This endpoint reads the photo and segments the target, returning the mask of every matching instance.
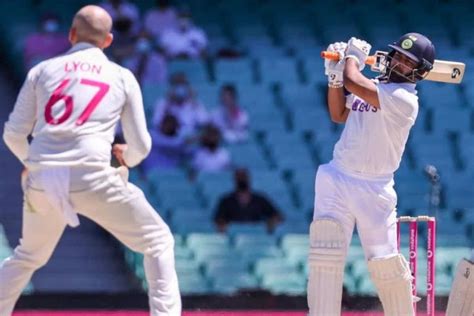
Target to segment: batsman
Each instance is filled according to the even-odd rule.
[[[463,258],[458,264],[448,301],[446,316],[472,316],[474,313],[474,251],[471,255],[470,259]]]
[[[397,249],[396,225],[397,221],[396,203],[397,197],[394,187],[393,174],[399,167],[411,127],[415,124],[419,108],[416,85],[419,81],[423,80],[432,68],[435,57],[435,47],[428,38],[418,33],[408,33],[389,46],[391,50],[384,62],[382,75],[371,80],[361,73],[372,46],[364,40],[352,38],[347,42],[337,42],[329,45],[328,51],[337,52],[341,57],[339,61],[325,60],[325,73],[328,78],[328,107],[332,121],[345,124],[342,134],[333,151],[333,159],[327,164],[320,165],[316,174],[315,187],[314,215],[310,228],[308,303],[311,316],[330,315],[340,315],[344,267],[349,244],[356,224],[367,262],[369,272],[383,306],[385,315],[414,315],[413,303],[417,298],[413,297],[411,287],[412,276],[407,262]]]

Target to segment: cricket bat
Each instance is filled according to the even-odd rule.
[[[460,62],[449,61],[434,59],[433,69],[426,75],[425,80],[427,80],[448,83],[458,84],[462,81],[464,74],[465,68],[465,64]],[[377,72],[384,72],[384,67],[382,63],[381,63],[385,58],[387,56],[387,52],[380,51],[376,51],[374,55],[367,57],[366,64],[371,66],[371,70]],[[339,55],[337,52],[321,51],[321,57],[327,59],[335,60],[339,60]]]

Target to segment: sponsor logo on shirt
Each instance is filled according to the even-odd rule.
[[[378,109],[375,107],[364,101],[360,99],[356,99],[353,103],[351,109],[353,110],[351,111],[364,112],[373,112],[373,113],[377,112]]]

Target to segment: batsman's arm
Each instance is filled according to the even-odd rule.
[[[151,138],[147,129],[142,96],[138,82],[129,70],[124,69],[124,85],[126,90],[127,98],[122,114],[121,119],[122,127],[125,140],[127,144],[123,153],[123,160],[128,167],[133,167],[139,164],[149,153],[151,149]]]
[[[359,71],[359,67],[356,61],[352,58],[346,59],[343,75],[344,85],[347,90],[353,94],[361,98],[376,108],[380,108],[380,104],[376,85],[374,82],[367,78]]]
[[[39,68],[38,66],[30,70],[20,91],[13,110],[4,126],[3,139],[7,146],[18,159],[24,164],[28,156],[29,147],[28,136],[31,134],[36,122],[36,98],[34,89]]]
[[[339,88],[328,88],[328,103],[329,113],[332,121],[336,123],[345,123],[350,112],[350,110],[346,108],[345,103],[346,105],[346,98],[343,87]]]

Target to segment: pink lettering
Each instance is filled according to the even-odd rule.
[[[90,71],[90,64],[86,63],[81,63],[80,68],[81,71],[86,72]]]
[[[93,64],[78,62],[80,61],[73,61],[71,62],[66,62],[64,66],[64,71],[67,72],[75,72],[79,71],[84,72],[90,72],[96,74],[100,74],[102,66]]]
[[[73,62],[74,71],[77,71],[79,66],[80,66],[80,62],[77,62],[73,61],[72,64]]]
[[[101,72],[101,66],[99,65],[92,65],[91,73],[92,72],[98,74],[102,73]]]

